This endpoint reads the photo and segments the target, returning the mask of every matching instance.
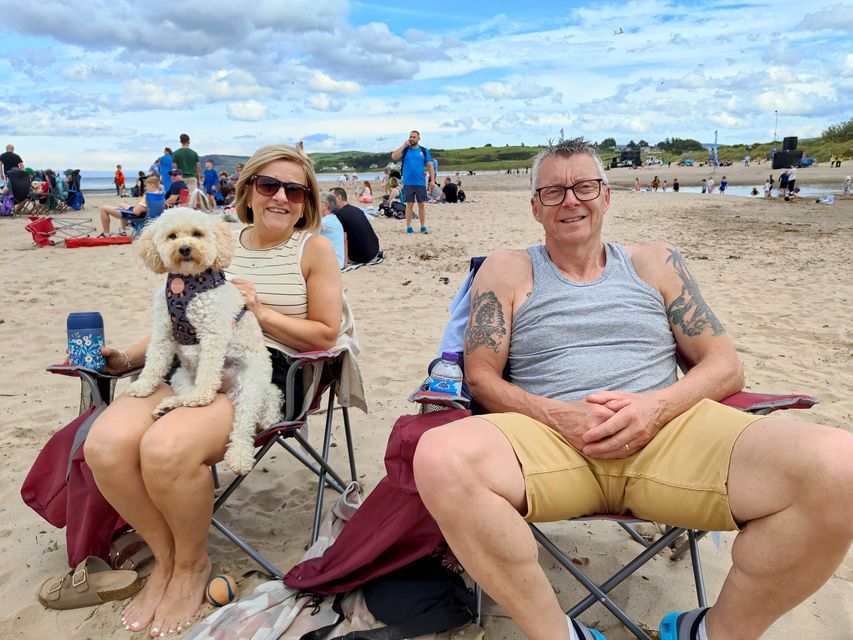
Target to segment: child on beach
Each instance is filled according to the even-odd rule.
[[[372,191],[371,186],[369,181],[364,181],[362,188],[358,191],[357,195],[359,202],[368,204],[372,203]]]
[[[724,195],[727,187],[727,180],[726,176],[722,176],[722,178],[719,187],[719,191],[721,195]]]
[[[117,165],[116,171],[114,177],[114,181],[116,188],[118,197],[125,197],[125,179],[123,174],[121,165]]]
[[[851,176],[847,175],[842,184],[842,192],[841,197],[846,198],[850,196],[851,188]]]

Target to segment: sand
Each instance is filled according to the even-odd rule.
[[[606,238],[622,242],[665,239],[682,249],[710,304],[734,338],[744,363],[749,389],[815,394],[823,401],[812,410],[790,412],[791,419],[824,422],[853,432],[853,329],[850,248],[853,244],[853,199],[831,206],[737,197],[627,191],[636,174],[647,176],[655,169],[623,170],[609,172],[617,187],[605,227]],[[44,366],[64,359],[64,320],[71,311],[100,310],[105,317],[108,342],[123,346],[146,333],[150,315],[147,300],[162,278],[146,272],[129,246],[81,249],[35,248],[20,219],[0,219],[0,255],[9,286],[0,317],[1,363],[5,381],[0,398],[0,432],[3,464],[0,469],[0,638],[126,638],[129,634],[119,627],[120,603],[66,612],[46,611],[34,596],[40,582],[66,570],[64,531],[54,530],[20,502],[20,485],[42,443],[77,414],[77,381],[45,373]],[[529,214],[528,175],[462,176],[471,201],[461,205],[431,205],[428,209],[430,236],[406,236],[402,221],[380,218],[373,222],[388,257],[383,264],[343,274],[344,285],[357,320],[370,413],[352,412],[360,477],[369,491],[383,475],[382,457],[390,427],[399,415],[416,411],[405,398],[423,378],[426,365],[434,355],[447,317],[446,307],[466,273],[468,258],[502,247],[522,247],[541,241],[541,230]],[[280,566],[289,567],[299,558],[309,540],[314,484],[309,474],[279,455],[241,487],[224,517]],[[827,585],[775,624],[765,638],[850,638],[853,627],[853,553],[849,553]],[[695,606],[689,561],[659,556],[614,592],[618,602],[650,629],[666,611]],[[607,575],[637,547],[614,524],[561,524],[544,527],[565,550],[596,577]],[[733,534],[722,534],[719,549],[708,538],[701,542],[708,596],[713,602],[729,567]],[[256,567],[214,530],[208,539],[216,569],[238,577]],[[585,594],[548,556],[541,557],[562,604],[569,606]],[[498,607],[487,600],[485,623],[488,638],[521,638],[521,634]],[[617,640],[630,636],[598,605],[580,618]],[[838,184],[849,169],[801,169],[800,183]],[[726,168],[732,184],[768,174],[768,167]],[[682,184],[702,178],[705,168],[681,168],[678,174]],[[73,217],[97,216],[96,205],[115,199],[91,196],[85,210]],[[337,431],[333,460],[344,461],[342,433]],[[245,594],[258,580],[239,578]],[[323,416],[314,416],[311,423],[319,427]]]

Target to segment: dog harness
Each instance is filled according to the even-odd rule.
[[[219,270],[209,269],[191,276],[181,274],[169,273],[166,284],[166,301],[173,329],[173,333],[178,343],[182,345],[191,345],[200,344],[195,328],[187,317],[187,308],[194,297],[204,292],[217,288],[227,282],[224,272]],[[247,311],[244,305],[234,319],[234,323],[238,322]]]

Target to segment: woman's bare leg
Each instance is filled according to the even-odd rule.
[[[118,397],[93,424],[84,446],[85,457],[100,491],[121,516],[140,534],[150,547],[155,557],[155,566],[144,587],[125,608],[122,615],[122,621],[128,630],[137,631],[144,629],[151,621],[169,582],[174,558],[174,543],[172,533],[166,520],[148,496],[142,476],[140,461],[140,442],[154,422],[152,411],[161,400],[172,393],[167,385],[161,384],[152,396],[146,398]]]
[[[212,514],[213,484],[209,465],[223,459],[233,420],[233,408],[226,395],[218,394],[214,402],[205,407],[178,408],[163,416],[144,435],[141,445],[141,467],[147,493],[165,518],[173,535],[175,548],[173,571],[166,592],[155,613],[150,630],[152,636],[171,633],[188,624],[201,607],[211,565],[207,554],[206,543]]]

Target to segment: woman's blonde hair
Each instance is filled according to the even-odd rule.
[[[306,186],[308,190],[303,206],[303,216],[295,223],[295,228],[303,229],[311,231],[319,231],[321,223],[320,191],[314,168],[313,161],[303,152],[291,146],[279,144],[260,147],[245,164],[235,187],[235,205],[237,216],[243,223],[248,224],[253,222],[253,215],[249,203],[249,193],[252,188],[252,179],[269,163],[279,160],[285,160],[297,163],[303,168],[306,178]]]

